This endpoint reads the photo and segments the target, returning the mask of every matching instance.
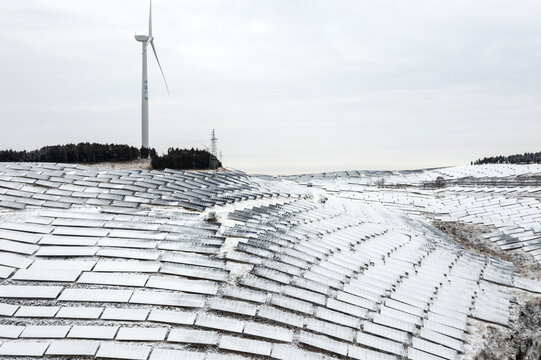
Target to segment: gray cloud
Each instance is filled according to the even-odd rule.
[[[292,0],[286,1],[189,1],[155,0],[154,5],[154,30],[158,52],[173,95],[168,98],[155,62],[149,61],[151,144],[161,151],[170,146],[199,146],[208,142],[210,130],[215,127],[226,165],[254,172],[282,173],[367,168],[408,168],[462,164],[481,156],[539,150],[541,84],[541,3],[534,1],[380,1],[376,2]],[[148,10],[147,1],[65,0],[5,0],[0,3],[0,66],[3,84],[0,88],[2,146],[20,149],[71,141],[104,141],[140,145],[140,46],[133,38],[134,32],[146,33]]]

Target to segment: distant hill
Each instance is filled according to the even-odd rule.
[[[110,162],[131,162],[141,158],[145,158],[150,157],[153,169],[162,169],[166,168],[186,170],[189,169],[205,169],[221,167],[221,163],[212,155],[207,150],[191,149],[170,148],[166,154],[159,156],[154,149],[138,148],[124,144],[77,143],[79,144],[72,144],[45,146],[39,149],[28,151],[0,150],[0,162],[37,162],[70,163],[92,164]]]
[[[536,163],[537,164],[541,163],[541,152],[534,153],[528,153],[505,156],[501,156],[487,157],[472,162],[473,165],[490,164],[532,164]]]

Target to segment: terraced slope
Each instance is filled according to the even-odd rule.
[[[472,334],[471,323],[477,321],[508,326],[513,319],[514,291],[518,286],[532,294],[541,292],[540,283],[515,276],[513,264],[469,252],[425,221],[393,213],[376,203],[332,196],[325,200],[307,188],[284,180],[255,178],[241,173],[158,171],[103,171],[77,166],[42,164],[1,164],[0,169],[0,218],[0,357],[159,359],[233,359],[237,358],[312,359],[338,358],[369,359],[455,359],[465,353]]]
[[[391,172],[381,173],[379,187],[375,186],[376,176],[364,176],[347,173],[340,173],[298,176],[291,178],[300,183],[305,184],[309,182],[313,185],[347,198],[382,204],[389,208],[415,216],[420,216],[446,222],[458,222],[492,228],[484,236],[490,242],[498,245],[501,250],[514,250],[519,249],[525,252],[537,263],[541,265],[541,165],[483,165],[410,172]],[[423,184],[434,181],[438,177],[442,177],[450,185],[440,189],[427,189]],[[381,184],[388,184],[382,188]]]

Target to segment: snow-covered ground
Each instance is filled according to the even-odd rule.
[[[520,329],[525,337],[535,336],[535,329],[519,327],[521,310],[541,297],[541,282],[516,271],[512,261],[468,246],[468,239],[456,239],[433,226],[434,219],[451,224],[492,227],[485,240],[503,247],[495,237],[502,234],[516,238],[522,249],[534,260],[536,252],[524,249],[534,243],[525,233],[537,234],[535,211],[537,198],[536,191],[485,191],[453,189],[425,189],[422,184],[442,176],[450,182],[466,174],[482,179],[500,177],[506,182],[518,175],[535,177],[541,170],[535,166],[466,167],[416,172],[371,174],[372,180],[387,176],[383,184],[410,182],[404,189],[378,187],[363,177],[367,172],[346,173],[334,176],[257,177],[238,172],[196,172],[113,169],[107,170],[64,164],[5,164],[0,164],[0,279],[0,356],[148,359],[234,359],[238,358],[311,359],[440,359],[471,358],[485,349],[493,327],[512,334]]]

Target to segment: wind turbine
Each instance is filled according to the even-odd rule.
[[[142,142],[142,147],[149,149],[149,136],[148,125],[149,121],[148,110],[148,90],[147,67],[147,48],[150,43],[159,67],[168,93],[169,95],[169,91],[167,83],[163,70],[159,61],[154,43],[154,38],[152,34],[152,0],[150,0],[149,21],[149,26],[148,35],[135,35],[136,40],[142,43],[142,91],[141,108]]]

